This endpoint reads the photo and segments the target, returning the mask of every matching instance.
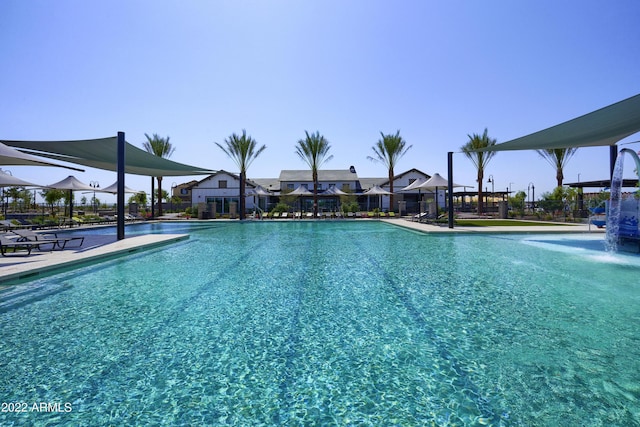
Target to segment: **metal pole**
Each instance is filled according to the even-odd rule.
[[[125,219],[124,215],[125,191],[125,132],[118,132],[117,137],[117,192],[117,240],[123,240],[125,237]]]
[[[448,227],[452,229],[454,228],[454,223],[453,200],[453,152],[448,152],[448,208],[449,206],[448,213]]]

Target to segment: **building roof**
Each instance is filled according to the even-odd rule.
[[[330,181],[353,181],[358,180],[357,173],[346,169],[344,170],[318,170],[318,180],[323,182]],[[303,181],[312,182],[312,173],[310,169],[305,170],[282,170],[279,179],[280,182],[287,182],[294,181],[299,182]]]
[[[394,181],[401,179],[401,178],[410,173],[415,173],[423,175],[426,179],[432,178],[431,177],[431,176],[415,168],[411,169],[401,173],[394,176]],[[382,183],[377,185],[385,186],[383,185],[389,185],[389,180],[387,177]]]

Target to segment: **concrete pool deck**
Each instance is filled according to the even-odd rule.
[[[95,235],[87,234],[81,248],[69,247],[63,250],[49,251],[43,251],[33,250],[29,256],[21,257],[16,256],[0,257],[0,286],[21,280],[32,280],[41,275],[45,275],[59,269],[75,267],[95,261],[121,256],[139,251],[186,240],[190,237],[186,234],[152,234],[129,237],[118,241],[115,235]],[[460,226],[450,229],[445,225],[438,225],[415,222],[404,218],[380,219],[380,221],[426,233],[583,233],[597,233],[604,234],[605,230],[584,224],[570,224],[550,225],[543,223],[539,226],[484,226],[480,227]],[[354,221],[379,221],[376,219],[363,219]]]
[[[190,235],[182,234],[151,234],[131,237],[118,241],[115,235],[86,235],[82,247],[68,247],[63,250],[47,251],[34,249],[29,256],[0,256],[0,286],[24,279],[32,280],[58,269],[76,267],[87,263],[110,258],[181,241],[188,239]],[[73,241],[70,246],[76,245]]]

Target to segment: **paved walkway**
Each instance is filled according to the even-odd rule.
[[[34,279],[38,276],[60,268],[77,266],[92,261],[121,255],[143,249],[147,249],[188,239],[189,235],[148,234],[150,235],[128,237],[118,242],[115,235],[87,235],[82,246],[78,248],[69,247],[64,250],[50,251],[42,251],[34,250],[28,257],[0,257],[0,286],[21,279]],[[540,226],[501,226],[469,227],[457,226],[451,230],[445,225],[438,225],[413,222],[406,218],[380,219],[389,223],[427,233],[590,233],[604,233],[604,229],[600,229],[586,224],[573,224],[551,225],[542,222]],[[362,221],[372,221],[370,218]]]
[[[421,223],[413,221],[404,218],[402,219],[381,219],[383,221],[395,224],[412,229],[430,233],[518,233],[516,234],[526,233],[605,233],[605,229],[600,229],[592,225],[587,224],[559,223],[540,222],[540,226],[456,226],[451,230],[446,224],[440,225]],[[486,220],[488,225],[493,220]]]
[[[39,251],[35,248],[28,257],[11,256],[0,256],[0,286],[9,282],[25,278],[34,279],[39,275],[60,268],[77,266],[87,262],[121,255],[143,249],[147,249],[188,239],[189,235],[148,234],[148,235],[128,237],[118,242],[115,235],[87,235],[81,247],[68,247],[63,250],[49,251]],[[68,246],[73,246],[76,242],[71,242]]]

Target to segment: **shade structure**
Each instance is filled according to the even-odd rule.
[[[379,201],[378,205],[381,209],[382,206],[381,201],[383,195],[389,195],[394,194],[384,189],[377,185],[375,185],[361,194],[369,196],[376,195],[379,197]],[[369,210],[369,197],[367,199],[367,210]]]
[[[289,196],[310,196],[314,194],[306,188],[302,186],[298,186],[297,188],[290,192],[282,195]]]
[[[335,187],[335,185],[331,185],[327,190],[322,193],[324,195],[329,195],[340,196],[347,195],[349,194]]]
[[[422,213],[422,200],[421,190],[423,189],[419,188],[419,186],[425,183],[427,179],[421,178],[417,178],[416,180],[407,186],[399,190],[400,192],[418,190],[418,210],[420,216]]]
[[[246,195],[251,196],[268,196],[272,194],[272,193],[267,190],[265,190],[262,186],[258,185],[254,188],[250,189],[246,192]]]
[[[407,186],[399,190],[400,191],[411,191],[416,189],[421,190],[419,187],[418,189],[418,187],[426,182],[426,180],[422,178],[417,178],[416,180]]]
[[[117,171],[117,136],[97,139],[58,141],[30,141],[0,140],[0,142],[12,147],[27,151],[32,154],[66,162],[73,163],[105,170]],[[148,176],[177,176],[210,174],[216,171],[203,168],[179,163],[154,155],[134,146],[129,143],[125,143],[125,173]]]
[[[625,138],[640,131],[640,94],[584,115],[537,132],[486,148],[475,150],[480,151],[527,150],[540,149],[548,149],[613,145]]]
[[[42,158],[32,155],[24,153],[16,149],[6,145],[0,142],[0,165],[13,165],[36,166],[45,166],[62,167],[78,171],[84,171],[82,169],[56,164],[49,162]]]
[[[435,191],[436,215],[438,211],[438,188],[447,188],[449,185],[449,181],[444,178],[438,173],[434,173],[432,177],[425,182],[416,188],[425,189],[434,189]],[[453,183],[451,187],[463,187],[463,185]]]
[[[114,194],[117,194],[118,190],[118,183],[117,181],[112,184],[104,188],[93,188],[91,189],[99,192],[102,192]],[[139,193],[143,191],[141,191],[132,189],[126,186],[125,185],[124,191],[125,189],[125,193]]]
[[[66,178],[60,181],[55,183],[48,186],[50,188],[64,190],[69,190],[73,191],[80,190],[93,191],[94,188],[80,181],[76,178],[71,175]]]
[[[69,218],[72,219],[73,217],[73,207],[72,192],[79,190],[92,191],[96,189],[88,185],[83,183],[73,176],[68,176],[68,177],[56,183],[52,184],[47,187],[62,190],[67,190],[69,193]]]
[[[361,194],[366,195],[390,195],[394,193],[392,193],[384,189],[377,185],[375,185]]]
[[[25,187],[38,187],[43,188],[43,186],[22,180],[22,179],[15,177],[4,171],[0,170],[0,187],[14,187],[18,186]]]

